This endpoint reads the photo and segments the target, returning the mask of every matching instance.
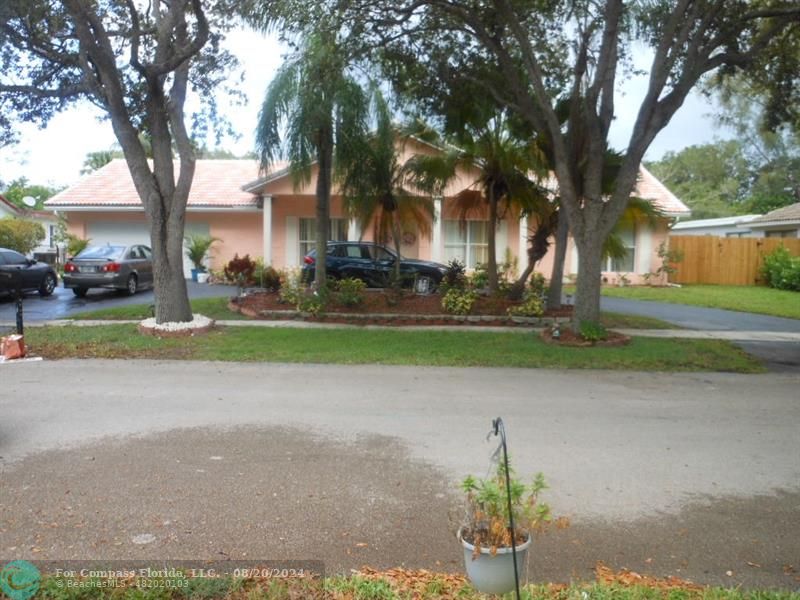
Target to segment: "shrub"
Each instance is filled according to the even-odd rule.
[[[524,295],[522,303],[516,306],[509,307],[507,311],[509,315],[513,316],[534,317],[540,317],[544,312],[544,302],[541,295],[532,290],[530,290]]]
[[[761,270],[768,286],[783,290],[800,291],[800,257],[793,257],[785,246],[782,245],[764,258],[764,263]]]
[[[225,279],[241,285],[252,285],[255,281],[254,276],[256,265],[254,261],[250,258],[249,254],[242,257],[235,254],[234,258],[225,266],[224,271]]]
[[[594,343],[607,339],[608,335],[608,331],[602,324],[591,321],[581,321],[579,328],[581,337],[585,340]]]
[[[476,289],[482,289],[487,287],[488,283],[488,273],[484,264],[478,262],[468,282]]]
[[[467,283],[466,268],[463,262],[456,258],[454,258],[448,262],[447,267],[440,286],[446,289],[450,289],[454,288],[463,289]]]
[[[255,262],[254,279],[261,287],[269,291],[276,291],[280,289],[281,281],[281,274],[271,266],[265,266],[262,258],[257,258]]]
[[[0,247],[11,249],[20,253],[26,255],[33,251],[45,238],[45,230],[41,225],[32,221],[12,217],[0,219]]]
[[[542,273],[534,272],[529,281],[529,286],[530,292],[536,295],[542,299],[546,297],[548,290],[545,277]]]
[[[328,293],[327,288],[322,288],[319,290],[307,290],[302,293],[297,308],[298,311],[309,313],[316,317],[322,312],[323,312],[328,300]]]
[[[362,304],[364,300],[364,292],[366,285],[364,281],[356,278],[347,278],[336,281],[337,300],[342,306],[352,307]]]
[[[454,288],[447,291],[442,300],[442,307],[447,313],[461,315],[466,315],[470,313],[477,298],[477,294],[474,290],[468,289],[461,290]]]
[[[280,277],[279,298],[281,303],[289,304],[293,306],[298,306],[303,295],[304,287],[302,280],[302,271],[299,269],[288,269],[280,273]]]
[[[81,238],[73,234],[69,233],[65,235],[67,257],[75,257],[87,247],[91,240]]]

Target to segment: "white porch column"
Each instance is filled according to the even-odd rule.
[[[527,265],[527,246],[529,233],[528,230],[528,220],[527,215],[523,215],[520,219],[519,224],[519,238],[517,255],[518,261],[518,274],[522,272]]]
[[[650,225],[646,223],[641,223],[636,229],[634,251],[635,264],[634,269],[637,274],[644,274],[656,270],[657,266],[651,264],[653,239],[652,232]]]
[[[359,228],[357,219],[351,218],[349,221],[348,226],[347,241],[359,241],[361,236],[360,228]]]
[[[442,262],[443,249],[442,238],[442,198],[437,196],[434,200],[434,220],[432,226],[432,237],[431,260],[435,262]]]
[[[262,201],[263,221],[263,257],[264,265],[272,265],[272,196],[264,196]]]

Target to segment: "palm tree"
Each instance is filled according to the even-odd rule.
[[[318,166],[316,188],[316,246],[315,285],[321,289],[326,283],[326,249],[329,238],[330,201],[334,162],[352,152],[366,133],[368,102],[362,88],[349,72],[348,57],[335,35],[321,28],[307,36],[297,53],[286,61],[269,85],[261,110],[256,135],[256,146],[263,170],[280,158],[288,159],[290,172],[296,188],[310,182],[313,164]],[[281,124],[286,126],[285,136],[281,136]]]
[[[400,133],[392,123],[390,110],[384,97],[378,90],[373,93],[373,106],[376,128],[373,134],[362,140],[358,150],[349,154],[337,163],[337,178],[343,194],[346,209],[359,223],[361,231],[365,231],[370,224],[374,224],[376,241],[380,243],[392,243],[399,258],[402,232],[415,228],[421,235],[430,235],[434,212],[433,202],[430,197],[423,196],[411,170],[404,164],[400,163],[398,147],[405,136]],[[400,261],[396,259],[394,267],[395,281],[400,279]]]
[[[442,156],[419,156],[415,168],[424,181],[423,172],[434,182],[438,182],[440,187],[455,176],[457,167],[478,171],[478,175],[474,184],[456,195],[462,222],[471,213],[488,209],[487,262],[488,287],[490,291],[496,291],[498,287],[496,244],[496,231],[499,221],[507,215],[518,217],[524,212],[530,213],[544,210],[550,203],[547,192],[537,181],[546,175],[545,158],[534,139],[524,142],[514,134],[505,115],[501,113],[492,117],[480,127],[466,126],[458,138],[458,148],[452,148]]]

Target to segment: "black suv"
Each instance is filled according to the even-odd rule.
[[[326,269],[328,276],[335,279],[354,278],[362,280],[370,287],[386,287],[391,279],[397,258],[396,254],[384,246],[367,242],[328,242],[326,257]],[[400,257],[400,269],[401,279],[420,293],[432,292],[440,283],[448,267],[440,263],[411,259]],[[303,278],[306,282],[314,279],[316,249],[304,257]]]
[[[58,280],[55,270],[48,264],[27,258],[23,255],[13,250],[0,248],[0,294],[4,293],[13,294],[18,287],[25,291],[36,290],[42,296],[48,296],[52,294],[57,284]]]

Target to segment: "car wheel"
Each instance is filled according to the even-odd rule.
[[[437,286],[437,281],[432,277],[425,275],[417,277],[414,286],[414,291],[418,294],[429,294],[434,292]]]
[[[40,296],[44,297],[49,296],[52,294],[57,284],[56,277],[51,273],[47,273],[43,279],[42,283],[38,291]]]
[[[88,290],[87,288],[72,288],[73,293],[76,297],[80,298],[84,298],[87,294]]]
[[[137,292],[138,288],[138,281],[136,275],[132,274],[128,277],[126,289],[128,295],[133,295]]]

